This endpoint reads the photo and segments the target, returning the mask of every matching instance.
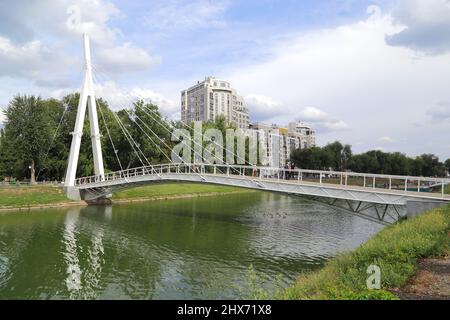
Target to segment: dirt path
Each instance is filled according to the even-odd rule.
[[[411,278],[408,282],[402,289],[394,291],[395,294],[399,296],[403,300],[450,300],[450,257],[448,256],[436,259],[425,259],[418,262],[418,270],[415,276]]]

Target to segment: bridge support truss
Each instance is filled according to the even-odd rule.
[[[359,216],[366,219],[386,225],[390,224],[407,217],[407,209],[406,205],[390,204],[382,204],[344,199],[336,199],[313,196],[300,196],[307,200],[325,205],[337,210]]]

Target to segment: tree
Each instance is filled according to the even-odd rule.
[[[48,107],[40,97],[16,95],[12,100],[5,111],[6,118],[3,139],[9,140],[10,143],[5,143],[8,150],[2,150],[23,163],[16,163],[16,168],[21,172],[20,176],[28,176],[29,171],[31,183],[36,182],[36,169],[41,163],[44,158],[46,149],[51,138],[51,128],[56,126],[50,114]]]
[[[353,154],[352,155],[352,150],[350,145],[346,144],[343,148],[341,152],[341,167],[344,172],[347,168],[349,160],[350,161]]]
[[[422,168],[422,175],[425,176],[443,176],[445,173],[445,168],[443,164],[439,162],[439,158],[436,156],[432,154],[424,154],[419,157],[421,158],[423,163]]]
[[[450,175],[450,158],[446,160],[445,163],[445,167],[447,171],[447,175]]]
[[[313,147],[311,148],[301,149],[297,149],[292,152],[290,160],[298,167],[303,169],[318,170],[329,170],[328,164],[329,158],[329,150],[324,151],[319,147]]]

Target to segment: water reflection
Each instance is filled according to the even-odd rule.
[[[151,202],[128,205],[106,206],[94,206],[61,210],[49,210],[37,213],[16,213],[0,214],[0,298],[42,298],[101,299],[105,298],[156,299],[239,298],[239,289],[245,284],[248,267],[252,264],[269,285],[279,278],[284,286],[292,282],[299,273],[319,266],[337,252],[353,248],[364,241],[379,229],[379,225],[345,214],[333,212],[328,208],[296,198],[267,193],[246,193],[226,196]]]
[[[79,211],[75,210],[70,210],[67,214],[64,224],[64,228],[63,241],[65,245],[65,251],[63,252],[64,260],[67,265],[67,277],[65,281],[68,290],[71,298],[77,298],[77,293],[82,289],[81,278],[81,274],[82,274],[78,257],[77,249],[76,232],[76,223],[79,217]]]

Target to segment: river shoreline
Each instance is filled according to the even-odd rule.
[[[112,199],[111,198],[112,204],[126,204],[143,202],[168,200],[185,199],[203,197],[221,196],[233,194],[257,192],[252,190],[235,190],[237,191],[223,192],[217,192],[195,193],[190,194],[170,195],[165,195],[149,197],[132,197],[128,198]],[[68,202],[63,202],[44,204],[31,205],[27,206],[5,207],[0,207],[0,213],[4,212],[17,211],[35,211],[39,210],[60,208],[75,207],[81,207],[88,206],[87,202],[81,201],[72,201]]]
[[[341,254],[329,260],[323,268],[310,273],[301,275],[295,283],[277,296],[278,299],[285,300],[391,300],[406,298],[399,293],[408,292],[408,284],[420,275],[421,260],[448,257],[450,248],[450,204],[434,209],[414,218],[399,222],[382,230],[359,247],[349,252]],[[368,270],[371,265],[380,266],[380,273],[381,289],[373,290],[367,288]],[[423,294],[422,299],[432,299],[436,296]],[[450,299],[450,296],[443,295],[438,298]]]

